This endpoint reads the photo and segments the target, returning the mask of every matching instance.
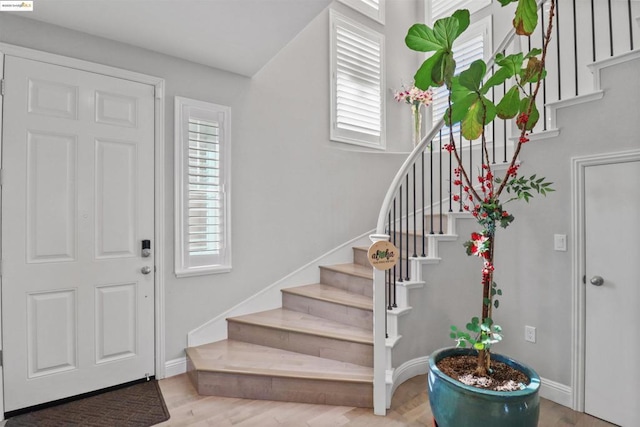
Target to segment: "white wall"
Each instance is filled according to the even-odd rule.
[[[535,367],[542,376],[566,385],[571,385],[571,297],[575,284],[571,282],[571,257],[576,248],[569,246],[567,253],[553,251],[553,234],[567,234],[569,243],[575,236],[571,236],[571,158],[581,156],[622,151],[640,148],[640,123],[638,119],[637,100],[628,94],[640,94],[640,82],[637,77],[640,70],[640,59],[603,70],[602,89],[606,92],[602,100],[561,110],[558,114],[558,123],[561,128],[561,135],[554,139],[538,141],[526,146],[523,156],[522,174],[538,173],[554,182],[555,193],[512,208],[516,220],[499,241],[496,265],[501,266],[496,278],[506,291],[499,315],[509,321],[501,321],[509,338],[501,347],[506,352]],[[524,342],[524,324],[537,327],[537,344]]]
[[[329,141],[329,33],[328,10],[325,10],[251,80],[243,77],[134,47],[8,14],[0,14],[0,41],[161,77],[166,80],[166,198],[165,215],[167,220],[165,257],[166,311],[166,359],[171,360],[183,356],[187,332],[212,318],[343,242],[374,228],[379,207],[389,182],[406,155],[364,151]],[[232,170],[233,272],[226,274],[178,279],[173,275],[173,98],[177,95],[232,106]],[[410,80],[417,65],[416,55],[402,47],[406,29],[415,22],[416,5],[414,1],[392,0],[387,3],[387,25],[370,24],[386,35],[388,58],[387,78],[390,89]],[[389,89],[387,97],[389,151],[406,152],[410,146],[410,115],[408,106],[395,104]],[[355,18],[356,14],[341,3],[334,8]]]

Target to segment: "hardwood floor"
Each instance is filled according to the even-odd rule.
[[[406,427],[431,426],[431,413],[428,403],[425,375],[414,377],[400,386],[395,393],[386,417],[375,416],[371,409],[347,407],[254,400],[197,395],[187,376],[185,374],[161,380],[160,384],[171,418],[158,426],[271,427],[269,426],[290,427],[306,426],[317,427],[357,426],[366,427]],[[539,427],[579,426],[584,427],[605,427],[613,425],[583,413],[579,413],[542,398]]]

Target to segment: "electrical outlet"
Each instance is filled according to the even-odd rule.
[[[525,326],[525,340],[529,342],[535,343],[536,341],[536,328],[532,326]]]

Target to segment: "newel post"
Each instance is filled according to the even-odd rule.
[[[385,328],[386,312],[385,289],[385,271],[373,267],[373,344],[373,398],[374,414],[383,416],[386,415],[386,383],[385,379],[386,373],[386,333]],[[374,234],[370,236],[372,243],[383,241],[389,241],[390,236],[385,234]]]

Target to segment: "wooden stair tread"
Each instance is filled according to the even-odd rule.
[[[328,359],[303,354],[234,340],[225,340],[186,349],[187,354],[197,371],[216,372],[290,378],[367,383],[373,383],[373,369],[369,367]]]
[[[322,266],[319,268],[327,270],[363,278],[373,280],[373,268],[352,263],[342,264]]]
[[[260,326],[265,327],[306,334],[365,344],[373,345],[373,340],[372,331],[361,328],[295,311],[280,308],[271,310],[239,316],[227,319],[228,322],[235,322]]]
[[[347,306],[373,311],[373,302],[372,298],[361,294],[352,293],[337,287],[319,283],[284,289],[282,289],[282,292],[334,303]]]

